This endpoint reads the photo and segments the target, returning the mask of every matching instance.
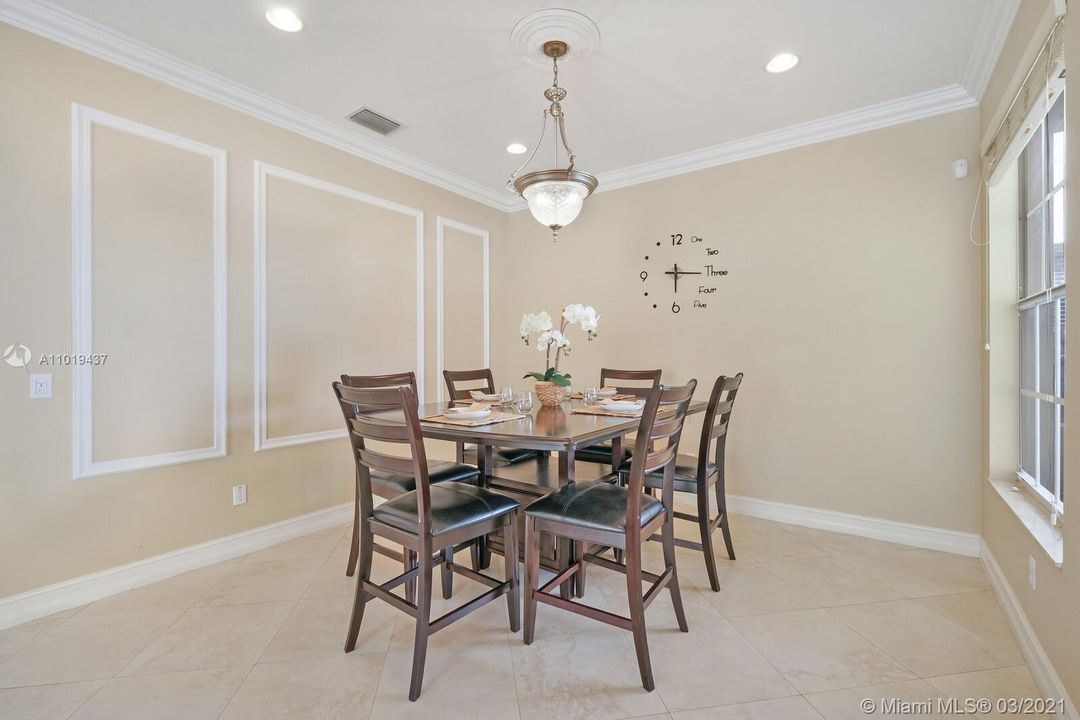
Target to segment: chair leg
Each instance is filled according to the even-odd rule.
[[[511,582],[510,590],[507,594],[507,602],[511,632],[517,633],[520,629],[520,582],[518,556],[518,524],[517,511],[513,511],[510,515],[509,522],[503,529],[504,549],[504,580]]]
[[[729,559],[734,560],[736,559],[729,523],[729,516],[726,507],[726,494],[725,487],[722,476],[720,477],[715,485],[715,489],[717,501],[717,506],[721,517],[720,526],[728,553]]]
[[[681,593],[677,571],[674,538],[674,515],[670,513],[661,531],[664,558],[666,567],[671,569],[672,575],[667,587],[669,591],[679,627],[682,632],[688,632],[688,627],[682,602]]]
[[[711,539],[712,529],[710,525],[710,515],[708,505],[708,489],[699,487],[697,494],[697,519],[704,558],[711,589],[715,592],[719,592],[720,588],[716,568],[716,563]]]
[[[430,561],[432,554],[429,542],[423,544],[418,555],[429,560],[421,565],[416,589],[417,599],[417,610],[412,669],[409,697],[409,701],[416,701],[420,695],[423,679],[428,639],[430,632],[430,616],[432,593],[432,569]]]
[[[575,596],[579,598],[584,597],[586,590],[585,586],[586,580],[586,569],[587,565],[584,561],[584,556],[588,550],[588,543],[584,542],[574,543],[576,548],[572,562],[579,564],[579,568],[575,576]]]
[[[345,645],[345,653],[350,652],[354,650],[364,614],[368,594],[364,588],[364,584],[370,581],[374,539],[370,532],[364,532],[359,548],[357,567],[359,572],[356,582],[356,592]]]
[[[358,559],[359,549],[359,542],[360,532],[359,527],[360,523],[359,486],[357,486],[354,502],[354,519],[351,538],[350,553],[347,564],[347,570],[346,575],[350,577],[354,575]]]
[[[624,555],[626,559],[626,577],[631,625],[642,684],[647,691],[652,691],[655,687],[648,648],[642,591],[641,561],[642,549],[641,545],[626,547]]]
[[[524,600],[524,644],[529,645],[533,642],[537,604],[534,594],[539,587],[540,534],[535,528],[535,519],[525,514],[525,555],[526,577]]]
[[[560,536],[556,536],[557,549],[557,553],[559,560],[559,567],[560,573],[568,568],[573,561],[574,545],[572,541],[565,537]],[[570,600],[572,596],[574,579],[572,578],[561,583],[559,587],[560,597],[565,600]]]
[[[404,558],[403,563],[404,571],[407,572],[417,565],[417,552],[403,547],[403,554]],[[415,580],[410,580],[405,583],[405,599],[412,603],[416,603],[416,584]]]
[[[448,546],[442,550],[443,560],[441,567],[442,595],[444,599],[448,599],[452,597],[453,587],[453,570],[454,550],[453,546]]]

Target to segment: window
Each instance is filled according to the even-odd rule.
[[[1066,316],[1064,195],[1065,191],[1065,144],[1064,93],[1057,98],[1046,117],[1034,131],[1020,157],[1020,210],[1018,300],[1020,367],[1019,425],[1020,429],[1020,477],[1059,512],[1063,507],[1063,444]]]

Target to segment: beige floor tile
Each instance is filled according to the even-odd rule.
[[[819,547],[807,538],[781,528],[756,524],[737,528],[733,526],[733,540],[738,558],[743,551],[754,560],[761,562],[778,560],[823,557],[830,556],[827,551]]]
[[[134,658],[123,670],[121,676],[250,665],[256,662],[294,606],[290,603],[258,603],[256,604],[193,608],[182,614],[172,626]]]
[[[903,551],[895,551],[887,558],[863,555],[844,556],[844,560],[860,571],[902,592],[909,597],[926,597],[988,589],[988,582],[978,559],[923,549],[912,549]]]
[[[913,718],[942,719],[947,717],[939,713],[938,700],[943,694],[922,680],[904,682],[810,694],[804,696],[826,720],[860,720],[867,717],[880,718]],[[868,702],[873,702],[871,706],[863,706]],[[873,708],[870,712],[865,711],[867,707]]]
[[[259,662],[269,662],[339,656],[345,653],[343,649],[352,609],[352,596],[304,598],[293,610],[261,657]],[[401,612],[380,601],[368,601],[355,652],[360,654],[373,653],[384,653],[388,648],[395,621]]]
[[[717,573],[721,588],[717,593],[707,591],[706,599],[724,615],[730,617],[816,608],[817,604],[809,597],[773,573],[764,565],[751,563],[717,568]]]
[[[179,611],[160,611],[147,613],[77,617],[67,618],[54,630],[30,642],[27,646],[0,665],[0,687],[65,683],[109,678],[146,647],[179,615]]]
[[[305,597],[326,597],[343,595],[354,596],[356,585],[355,575],[351,577],[345,575],[349,553],[349,546],[347,542],[333,552],[316,574],[305,592]],[[373,579],[378,582],[384,582],[403,572],[403,568],[395,561],[384,556],[373,553]]]
[[[253,552],[244,558],[244,562],[261,562],[269,560],[313,559],[327,559],[342,540],[342,532],[340,527],[334,527],[326,530],[306,535]]]
[[[830,609],[831,613],[919,676],[926,677],[1017,665],[1024,661],[1014,648],[1000,648],[967,629],[912,600],[904,600]]]
[[[515,720],[519,717],[513,668],[508,643],[490,643],[486,644],[428,648],[421,696],[415,703],[408,700],[413,651],[392,651],[388,653],[371,714],[371,720],[400,720],[437,718],[441,720]]]
[[[90,604],[79,613],[83,616],[89,615],[162,610],[184,610],[191,606],[230,571],[240,560],[228,560],[109,597]]]
[[[285,559],[253,562],[242,561],[213,586],[197,601],[196,606],[239,604],[261,602],[295,602],[302,596],[315,576],[326,563],[326,559]]]
[[[628,632],[596,633],[565,635],[537,639],[528,647],[514,639],[510,644],[517,681],[517,689],[522,720],[547,720],[554,717],[563,720],[605,720],[664,713],[666,709],[659,694],[646,692],[642,687],[631,636]]]
[[[807,701],[799,696],[783,698],[677,712],[672,714],[673,720],[821,720],[821,717]]]
[[[590,566],[587,577],[587,590],[591,591],[594,586],[603,596],[605,609],[624,616],[628,616],[628,598],[625,578],[622,574],[602,568]],[[710,604],[704,593],[683,578],[680,567],[680,585],[684,610],[689,626],[721,619],[722,615],[714,606]],[[676,629],[677,623],[669,591],[664,590],[656,599],[646,612],[646,623],[649,630]],[[642,585],[642,595],[648,588],[649,584],[646,580]]]
[[[63,615],[57,614],[20,624],[0,631],[0,662],[11,656],[35,639],[57,628],[69,615]]]
[[[681,579],[703,590],[711,590],[703,552],[685,548],[676,548],[676,562]],[[719,533],[714,538],[714,547],[718,541],[721,546],[716,548],[716,562],[718,570],[718,575],[728,569],[735,567],[744,567],[755,563],[747,553],[741,553],[737,547],[737,560],[730,560],[726,555],[726,550],[722,549],[722,540],[717,540]],[[653,570],[662,569],[663,563],[658,561],[653,568],[646,564],[645,568]],[[660,547],[656,542],[648,545]],[[657,558],[662,557],[657,552]]]
[[[725,619],[715,622],[694,626],[689,633],[670,631],[649,633],[649,646],[656,687],[668,711],[674,711],[767,699],[794,695],[798,692]],[[623,661],[636,669],[636,656],[632,653]]]
[[[164,720],[216,720],[240,685],[248,671],[248,667],[214,669],[136,677],[116,678],[110,681],[73,715],[71,720],[116,720],[120,718]]]
[[[796,560],[790,560],[765,563],[766,568],[819,605],[825,607],[903,599],[905,595],[894,588],[854,568],[850,564],[833,557]]]
[[[872,539],[850,534],[833,532],[818,529],[794,526],[791,530],[795,534],[808,539],[817,546],[836,556],[842,557],[851,556],[858,556],[882,559],[887,559],[898,553],[916,549],[915,547]]]
[[[915,679],[912,674],[887,655],[824,610],[808,610],[737,618],[730,622],[801,692],[814,692]]]
[[[288,720],[298,718],[325,720],[363,720],[368,717],[383,668],[384,656],[348,654],[340,657],[262,664],[253,667],[221,716],[221,720]]]
[[[959,594],[925,598],[918,601],[922,605],[946,617],[978,635],[997,647],[1010,650],[1019,654],[1015,639],[993,591],[987,590]]]
[[[538,603],[535,624],[535,637],[537,641],[544,638],[584,633],[599,633],[624,634],[625,631],[589,618],[542,603]],[[597,568],[589,568],[586,580],[586,592],[583,598],[575,598],[575,601],[606,611],[625,616],[629,613],[625,600],[617,597],[610,599],[602,590],[603,585],[610,585],[613,579],[604,576],[608,572]],[[542,586],[553,576],[542,570],[540,582]],[[513,635],[512,642],[521,643],[522,634]],[[522,609],[522,623],[524,623],[524,594],[523,592]]]
[[[0,720],[65,720],[103,685],[103,680],[63,684],[23,687],[0,690]]]
[[[996,705],[998,699],[1018,699],[1042,697],[1027,667],[1022,665],[1014,667],[928,678],[927,682],[943,693],[947,697],[954,698],[962,702],[970,698],[978,699],[986,698]],[[977,716],[983,718],[1037,717],[1039,715],[998,712],[995,706],[992,712]]]

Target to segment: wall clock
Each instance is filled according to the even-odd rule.
[[[685,236],[679,232],[669,236],[669,241],[655,241],[655,246],[644,257],[644,266],[638,275],[642,284],[644,297],[648,299],[653,309],[666,309],[675,314],[688,310],[703,310],[709,307],[717,291],[717,280],[728,275],[728,271],[718,267],[719,250],[697,235]]]

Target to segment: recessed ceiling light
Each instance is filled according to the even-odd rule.
[[[784,52],[773,57],[767,64],[765,68],[768,72],[773,74],[782,73],[790,70],[798,64],[799,58],[795,54]]]
[[[278,7],[267,11],[266,18],[271,25],[280,30],[291,33],[299,32],[304,26],[302,22],[295,12],[288,8]]]
[[[506,147],[506,151],[511,154],[522,154],[527,151],[527,147],[523,144],[514,142],[516,143],[512,143]]]

